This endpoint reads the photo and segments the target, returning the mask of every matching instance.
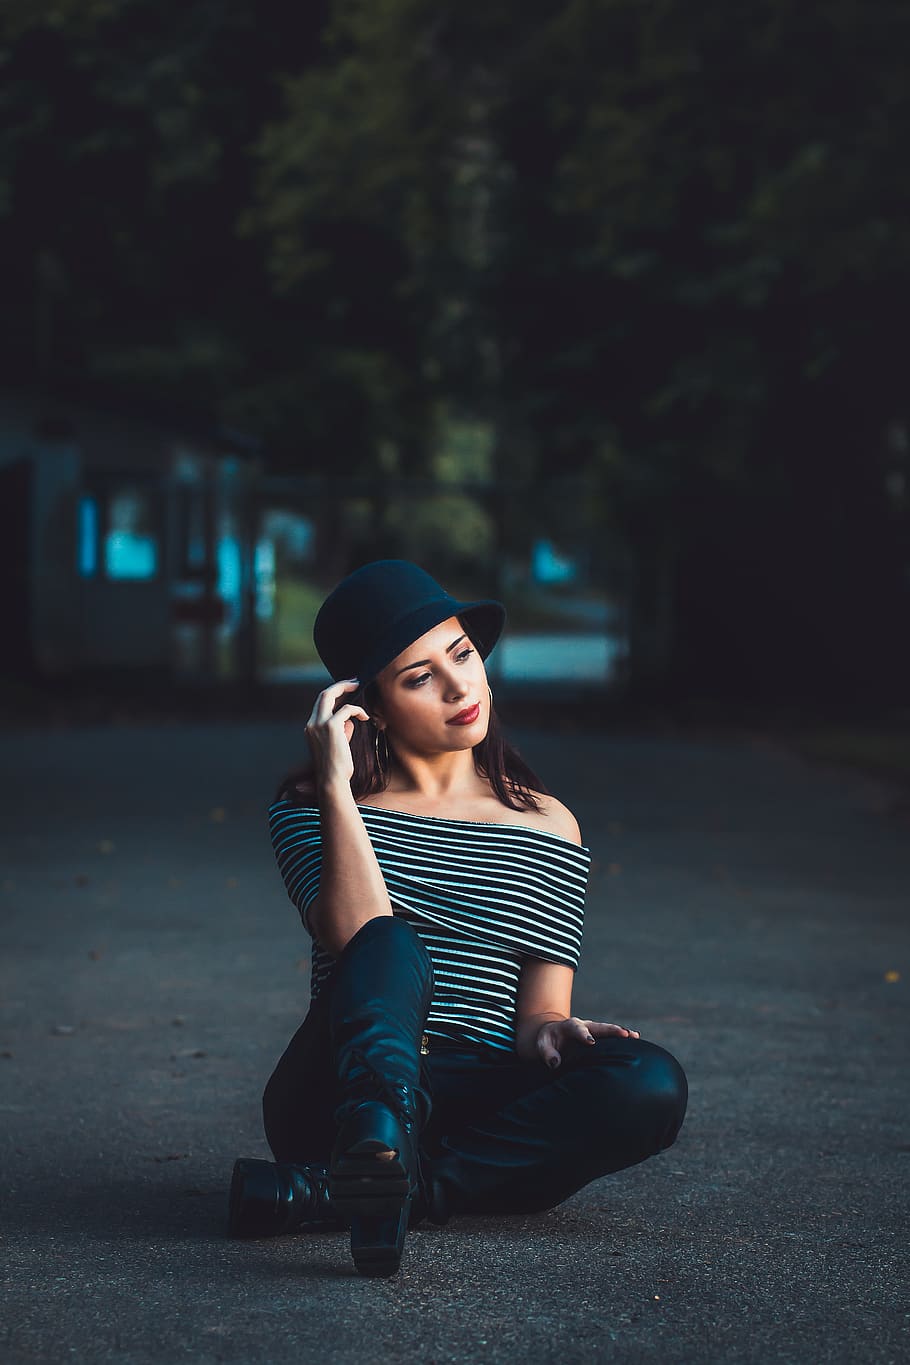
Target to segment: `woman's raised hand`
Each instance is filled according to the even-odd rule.
[[[359,679],[349,679],[333,683],[318,694],[306,727],[306,733],[313,757],[317,783],[321,789],[336,782],[350,783],[354,769],[350,743],[356,719],[369,720],[368,713],[361,707],[351,703],[345,703],[335,709],[337,702],[344,694],[360,686]]]
[[[589,1045],[594,1044],[598,1036],[611,1036],[640,1038],[640,1033],[617,1024],[571,1018],[549,1021],[541,1025],[536,1038],[537,1052],[542,1061],[550,1067],[559,1067],[561,1060],[561,1049],[568,1042],[580,1042]]]

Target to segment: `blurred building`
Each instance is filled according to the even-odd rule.
[[[27,400],[0,396],[0,582],[6,599],[4,665],[7,676],[74,679],[100,673],[150,683],[273,685],[321,683],[329,679],[311,640],[315,615],[328,590],[350,569],[375,557],[415,558],[462,600],[499,594],[508,603],[509,627],[487,664],[492,680],[521,687],[602,686],[620,679],[626,650],[621,612],[604,571],[602,537],[587,486],[552,479],[545,488],[506,482],[269,474],[241,436],[183,431],[121,414],[75,406],[39,417]]]
[[[72,406],[39,417],[29,400],[0,396],[0,580],[7,606],[4,616],[4,667],[8,675],[62,677],[93,671],[143,671],[204,681],[240,673],[251,630],[252,538],[246,522],[246,490],[257,464],[237,441],[218,433],[199,436],[110,412]]]

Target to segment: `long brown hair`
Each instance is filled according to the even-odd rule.
[[[500,802],[510,809],[539,811],[541,807],[532,792],[550,795],[548,789],[503,735],[500,722],[491,703],[487,735],[472,749],[476,774],[487,779]],[[372,721],[355,720],[350,743],[353,762],[351,789],[355,801],[388,788],[391,775],[391,761],[380,767],[376,749],[377,728]],[[281,779],[274,798],[299,805],[315,805],[318,799],[318,787],[313,761],[311,756],[309,761],[295,767]],[[380,700],[379,685],[374,681],[344,696],[344,702],[363,707],[371,715]],[[385,733],[383,746],[390,758],[394,758],[394,750]]]

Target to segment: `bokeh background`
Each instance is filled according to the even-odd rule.
[[[327,681],[310,639],[314,610],[339,577],[371,557],[414,557],[458,595],[501,595],[510,607],[509,631],[489,664],[501,700],[537,695],[611,716],[634,711],[680,720],[747,716],[832,752],[906,765],[910,681],[910,422],[906,330],[910,276],[910,120],[906,76],[910,13],[900,0],[742,0],[652,0],[490,0],[482,6],[412,0],[260,0],[8,0],[0,12],[0,245],[4,325],[0,331],[0,578],[6,600],[3,702],[9,711],[102,716],[139,699],[275,706]]]

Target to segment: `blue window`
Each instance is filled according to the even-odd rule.
[[[93,578],[101,574],[109,580],[149,580],[159,573],[160,543],[157,510],[157,491],[152,487],[108,481],[103,479],[93,479],[93,491],[80,495],[77,506],[77,569],[82,578]]]
[[[98,571],[99,506],[96,497],[86,495],[81,497],[78,504],[77,546],[78,572],[83,577],[93,577]]]
[[[107,513],[104,538],[104,569],[108,579],[149,579],[156,576],[158,569],[159,546],[154,523],[154,503],[150,491],[135,487],[120,487],[110,490],[107,499]]]

